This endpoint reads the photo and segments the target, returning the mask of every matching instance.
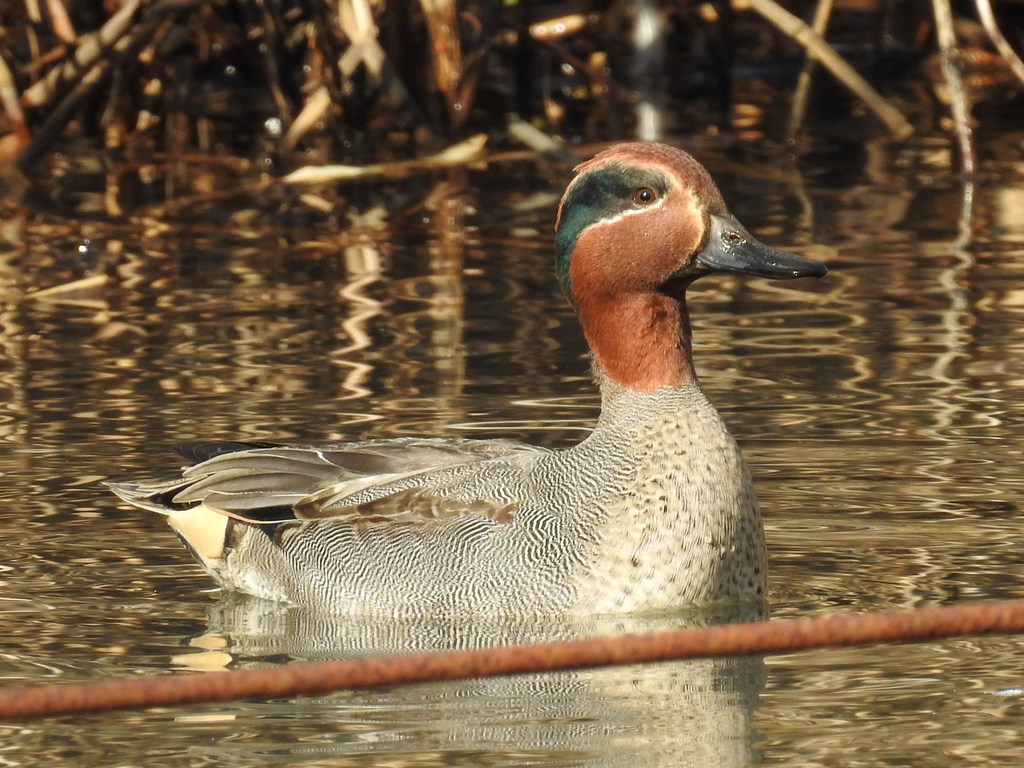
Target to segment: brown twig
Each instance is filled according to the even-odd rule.
[[[956,41],[950,0],[932,0],[943,75],[948,89],[952,116],[960,150],[962,172],[968,175],[974,172],[975,162],[972,132],[970,124],[970,107],[961,72],[961,57]]]
[[[36,130],[31,140],[18,154],[15,164],[23,172],[27,172],[30,167],[46,148],[63,129],[85,99],[107,74],[112,65],[110,60],[104,60],[95,65],[82,77],[69,94],[63,97],[40,128]]]
[[[419,169],[457,166],[476,161],[488,140],[486,134],[477,134],[435,154],[410,160],[402,160],[364,166],[338,165],[305,166],[290,173],[282,179],[289,184],[321,184],[370,176],[387,175],[400,175]]]
[[[46,5],[47,11],[50,17],[51,27],[56,35],[66,43],[73,44],[76,39],[76,35],[63,0],[46,0]]]
[[[280,143],[281,148],[289,151],[293,149],[304,135],[315,126],[324,114],[332,105],[332,100],[327,86],[321,86],[308,95],[301,110],[289,126]]]
[[[802,67],[794,93],[788,130],[789,137],[794,138],[799,131],[805,117],[807,102],[816,61],[811,57],[807,57]],[[812,30],[823,39],[828,25],[833,4],[833,0],[819,0],[812,23]]]
[[[378,657],[357,660],[304,663],[240,671],[173,675],[5,689],[0,692],[0,718],[9,719],[238,700],[283,698],[381,686],[644,663],[681,659],[777,653],[990,634],[1007,634],[1024,632],[1024,600],[1017,600],[921,610],[899,610],[828,617],[734,624],[675,631],[474,650]]]
[[[453,124],[462,119],[458,112],[470,106],[460,101],[459,85],[463,74],[461,43],[458,34],[458,22],[454,0],[420,0],[429,35],[431,59],[435,85],[444,98],[448,113],[449,124]]]
[[[26,90],[22,98],[25,105],[35,107],[41,106],[49,102],[59,84],[73,81],[92,69],[94,65],[111,46],[126,33],[136,12],[141,5],[141,0],[127,0],[123,6],[109,19],[97,33],[84,36],[70,60],[53,70],[44,78]]]
[[[281,68],[278,62],[276,53],[279,42],[280,32],[277,19],[263,0],[259,0],[258,4],[262,19],[262,27],[251,29],[249,34],[251,39],[260,41],[259,49],[262,53],[262,57],[267,84],[279,112],[281,118],[287,125],[293,121],[293,109],[283,91],[281,79]]]
[[[1009,44],[999,29],[989,0],[975,0],[976,9],[980,20],[998,53],[1004,58],[1017,78],[1024,84],[1024,63]]]
[[[99,55],[109,50],[107,43],[118,51],[125,52],[141,45],[158,27],[167,14],[184,11],[193,6],[202,4],[205,0],[159,0],[148,7],[146,15],[136,24],[130,26],[131,15],[124,17],[114,26],[114,19],[119,17],[126,8],[139,5],[142,0],[130,0],[104,26],[94,37],[89,49],[85,42],[75,53],[75,61],[95,61],[67,95],[60,99],[30,141],[19,154],[16,160],[17,167],[24,172],[44,152],[51,141],[60,133],[82,103],[102,81],[114,66],[114,58],[110,56],[95,58],[94,54]],[[69,62],[62,67],[57,67],[55,71],[59,73],[71,64],[74,75],[68,75],[71,79],[78,74],[77,65]],[[39,92],[48,100],[53,97],[53,91],[48,88]],[[22,98],[23,103],[27,101],[27,92]],[[41,85],[45,80],[35,84]]]
[[[2,55],[0,55],[0,102],[10,122],[13,131],[20,144],[28,143],[29,134],[24,115],[19,102],[17,91],[13,76]]]
[[[805,47],[809,55],[816,59],[868,105],[884,123],[892,134],[898,139],[905,139],[913,134],[913,127],[899,111],[893,107],[813,30],[800,19],[772,0],[749,0],[751,7],[779,29]]]
[[[378,40],[378,32],[368,0],[340,0],[337,7],[338,24],[349,41],[349,45],[338,61],[338,67],[344,83],[350,78],[360,63],[365,64],[368,74],[375,79],[379,78],[386,56]]]
[[[26,8],[26,15],[33,24],[41,24],[43,19],[41,9],[38,3],[38,0],[26,0],[25,4]]]

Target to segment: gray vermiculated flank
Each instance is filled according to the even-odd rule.
[[[229,525],[227,553],[212,574],[223,585],[266,598],[304,605],[316,611],[401,616],[488,614],[517,615],[624,612],[722,600],[763,599],[765,588],[765,545],[757,505],[743,460],[720,418],[696,384],[642,395],[602,380],[602,415],[594,432],[576,447],[550,452],[506,441],[451,441],[419,441],[416,445],[451,455],[453,463],[435,470],[398,474],[329,502],[325,518],[286,522],[271,535],[257,526],[233,520]],[[226,455],[189,469],[189,479],[167,484],[120,489],[129,500],[144,503],[170,488],[187,498],[190,485],[198,480],[212,493],[218,489],[216,462],[223,462],[225,479],[236,486],[250,461],[253,475],[267,459],[255,451]],[[308,492],[324,494],[326,470],[308,448],[303,460],[293,463],[272,456],[276,474],[295,472],[284,484],[294,490],[296,478],[307,474]],[[390,500],[423,488],[436,513],[416,522],[395,522],[387,515]],[[409,441],[379,441],[349,446],[354,453],[366,446],[415,454]],[[338,469],[340,484],[360,482],[359,473]],[[343,463],[345,447],[333,446],[338,461]],[[367,508],[382,514],[359,519]]]

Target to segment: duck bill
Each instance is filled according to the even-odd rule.
[[[755,238],[731,215],[725,216],[711,215],[709,236],[705,248],[696,255],[697,262],[705,268],[715,271],[734,272],[775,279],[788,279],[806,277],[823,277],[827,271],[825,265],[820,262],[790,254],[768,247]]]

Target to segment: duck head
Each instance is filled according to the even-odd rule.
[[[556,222],[556,267],[561,286],[575,307],[599,369],[622,387],[649,394],[663,387],[680,387],[695,380],[685,299],[685,289],[694,279],[716,272],[732,272],[777,279],[824,276],[824,264],[773,249],[758,241],[730,214],[717,187],[704,167],[683,150],[657,144],[628,143],[614,146],[579,166],[561,201]]]

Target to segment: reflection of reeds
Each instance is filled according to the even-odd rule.
[[[366,328],[366,323],[381,313],[381,303],[365,295],[363,290],[381,278],[381,260],[379,251],[370,244],[360,244],[347,247],[345,251],[345,262],[350,281],[341,288],[340,295],[352,308],[352,314],[342,322],[342,328],[351,340],[350,344],[338,348],[331,356],[332,362],[351,368],[342,385],[353,398],[364,397],[372,393],[362,384],[372,371],[372,367],[365,363],[349,361],[344,358],[349,353],[371,347],[371,337]]]

